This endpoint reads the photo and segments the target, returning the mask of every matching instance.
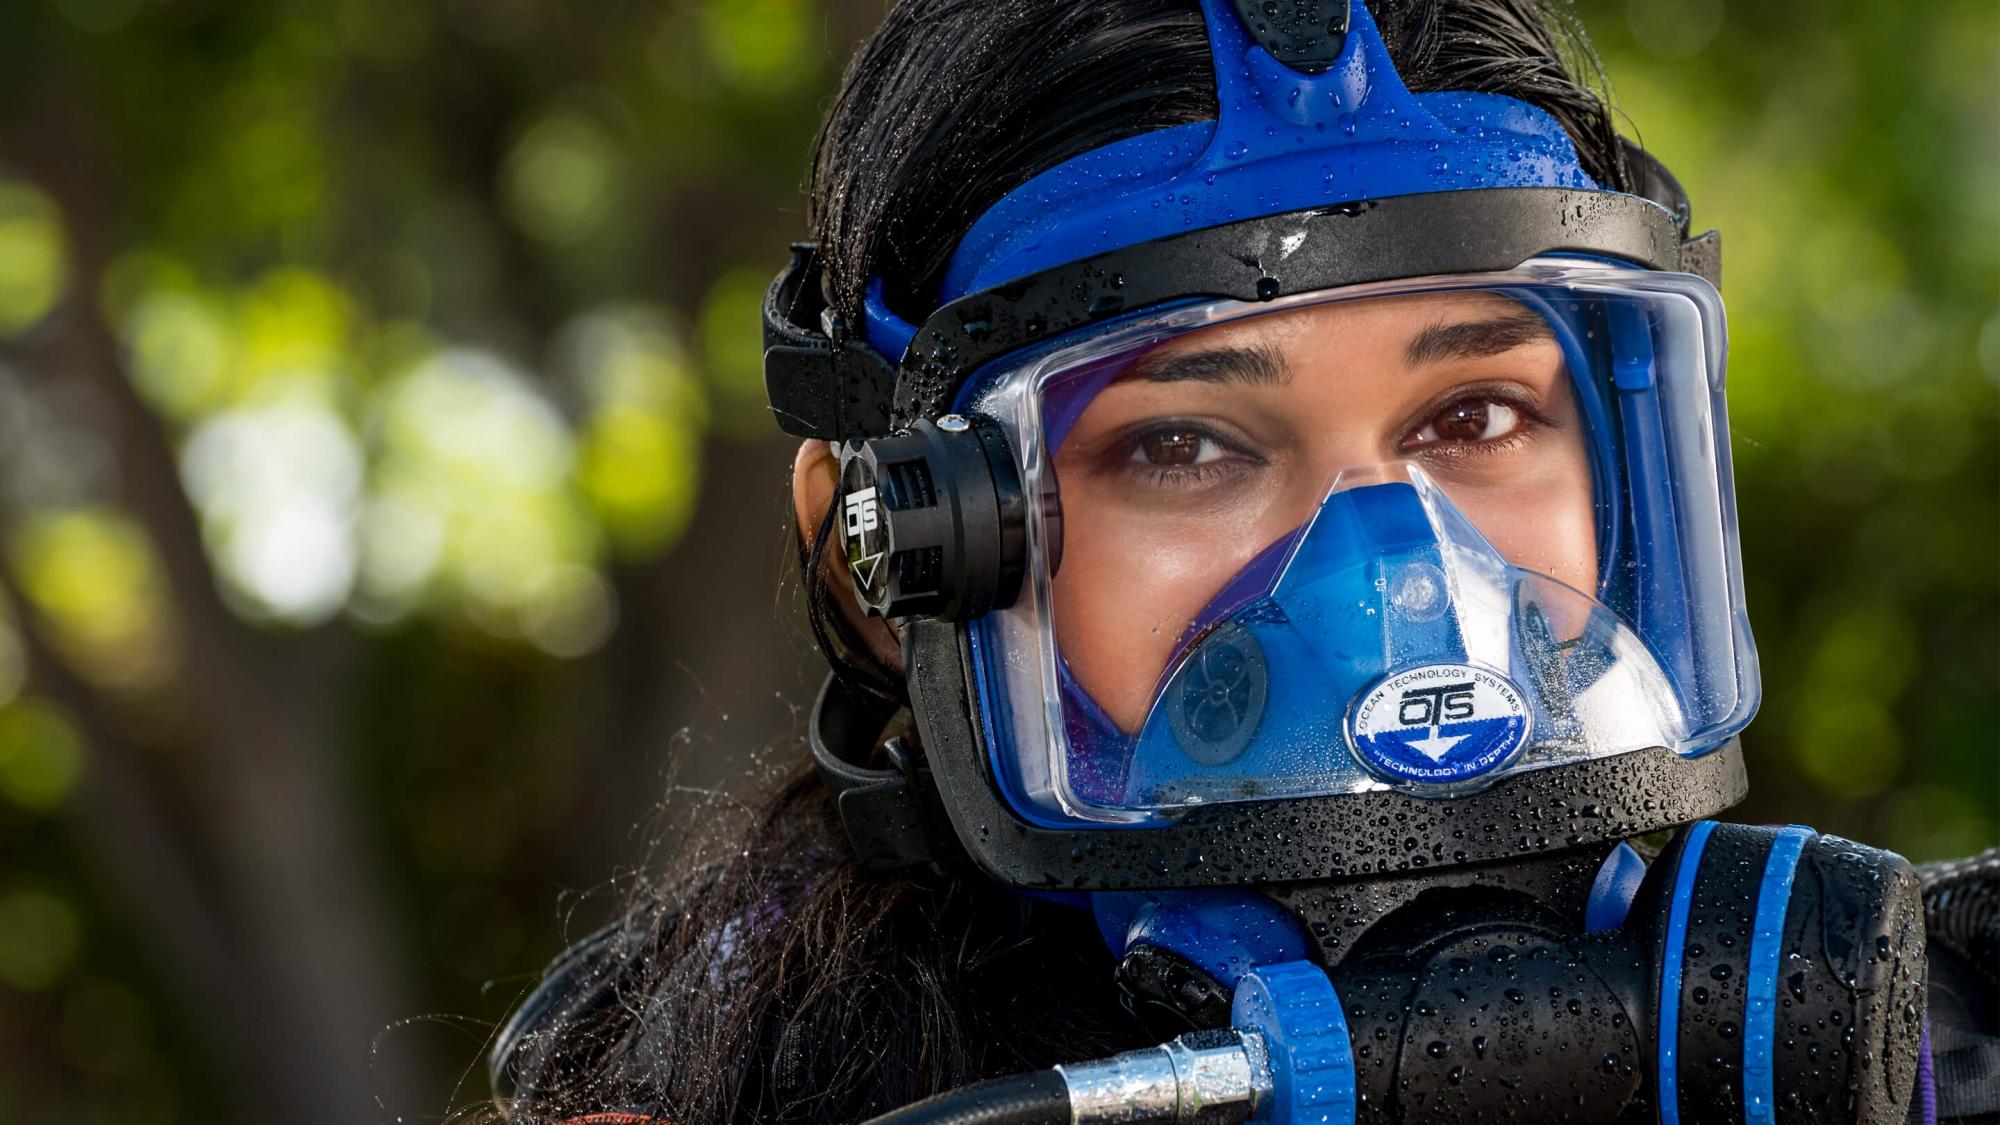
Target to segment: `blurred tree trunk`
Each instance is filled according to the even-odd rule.
[[[0,143],[14,164],[57,199],[69,223],[74,283],[57,322],[38,333],[26,363],[89,381],[112,411],[124,502],[147,529],[164,565],[181,653],[171,691],[190,717],[188,744],[170,749],[191,771],[181,787],[124,780],[145,769],[116,731],[128,722],[123,701],[101,693],[56,665],[44,644],[35,674],[69,704],[94,736],[93,800],[128,805],[145,792],[171,796],[171,805],[122,818],[86,816],[78,827],[105,866],[136,873],[169,863],[165,894],[140,893],[132,905],[180,984],[219,1025],[224,1064],[244,1103],[261,1119],[311,1125],[349,1125],[381,1116],[377,1104],[418,1105],[415,1059],[371,1056],[373,1040],[390,1022],[417,1010],[389,941],[387,915],[340,764],[341,712],[353,641],[335,626],[284,637],[262,633],[240,621],[223,602],[166,433],[137,396],[94,298],[126,225],[119,177],[93,132],[88,103],[77,91],[44,83],[36,100],[10,109]],[[174,849],[156,850],[169,820],[197,842],[200,854],[169,861]],[[204,882],[213,886],[201,916],[179,900]]]

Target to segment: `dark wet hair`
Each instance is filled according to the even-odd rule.
[[[516,1120],[540,1122],[614,1109],[650,1113],[679,1125],[701,1122],[852,1121],[977,1078],[1103,1055],[1158,1040],[1118,1006],[1111,961],[1085,914],[1026,901],[969,871],[873,876],[856,864],[825,793],[797,755],[753,805],[703,808],[700,846],[681,847],[634,896],[621,922],[559,964],[502,1049],[503,1104]],[[913,321],[929,313],[947,260],[971,220],[1016,185],[1063,160],[1128,136],[1216,115],[1207,40],[1196,0],[901,0],[852,62],[820,135],[812,163],[810,225],[825,254],[828,298],[852,319],[869,276],[884,277],[891,306]],[[1511,95],[1547,109],[1567,127],[1590,174],[1608,187],[1628,189],[1629,172],[1598,85],[1596,65],[1568,13],[1550,0],[1371,0],[1388,48],[1412,90],[1474,90]],[[801,580],[816,638],[837,675],[894,703],[907,703],[900,677],[876,663],[837,608],[815,549],[832,527],[830,511],[801,543]]]

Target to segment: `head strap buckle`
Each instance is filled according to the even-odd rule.
[[[927,762],[903,738],[889,738],[883,746],[891,768],[881,769],[864,765],[894,713],[888,707],[842,685],[836,676],[829,676],[817,698],[809,727],[809,741],[814,765],[828,788],[858,858],[869,870],[881,872],[941,864],[966,858],[952,830]]]

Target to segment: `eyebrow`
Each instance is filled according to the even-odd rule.
[[[1144,380],[1156,383],[1191,381],[1210,383],[1239,383],[1251,385],[1281,386],[1290,382],[1291,372],[1281,352],[1269,346],[1244,347],[1226,346],[1161,357],[1150,356],[1141,359],[1115,381]]]
[[[1553,331],[1541,316],[1524,311],[1491,319],[1435,324],[1417,333],[1405,347],[1406,362],[1413,367],[1449,359],[1476,359],[1501,354],[1530,343],[1554,339]]]

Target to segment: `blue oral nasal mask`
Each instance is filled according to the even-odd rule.
[[[1498,772],[1542,767],[1587,756],[1603,747],[1675,745],[1685,734],[1674,693],[1644,643],[1591,598],[1511,565],[1417,468],[1399,466],[1385,471],[1345,475],[1305,528],[1281,545],[1286,555],[1268,592],[1233,591],[1201,615],[1206,624],[1178,660],[1130,753],[1123,803],[1129,807],[1174,808],[1255,791],[1268,796],[1397,788],[1437,795],[1479,787]],[[1552,621],[1575,622],[1575,635],[1558,636]]]
[[[1406,89],[1364,3],[1205,0],[1219,118],[1130,137],[1043,171],[994,204],[964,235],[924,322],[903,321],[875,281],[856,324],[825,306],[815,247],[802,245],[765,300],[767,392],[781,426],[841,449],[836,546],[863,605],[901,630],[915,739],[884,737],[898,710],[832,679],[813,716],[813,754],[863,862],[881,868],[968,862],[1024,893],[1094,912],[1135,1012],[1204,1038],[1161,1049],[1170,1093],[1204,1050],[1226,1054],[1254,1120],[1901,1120],[1922,1020],[1921,921],[1901,859],[1806,830],[1716,825],[1746,787],[1736,736],[1756,710],[1759,682],[1743,601],[1723,393],[1724,327],[1714,234],[1689,237],[1686,201],[1664,168],[1630,148],[1637,192],[1609,191],[1586,174],[1563,127],[1541,109],[1494,94]],[[1448,397],[1424,409],[1493,438],[1476,457],[1429,452],[1425,428],[1352,442],[1382,398],[1419,383]],[[1075,1120],[1179,1120],[1092,1115],[1128,1070],[1065,1070]],[[1650,869],[1628,840],[1675,833]]]

